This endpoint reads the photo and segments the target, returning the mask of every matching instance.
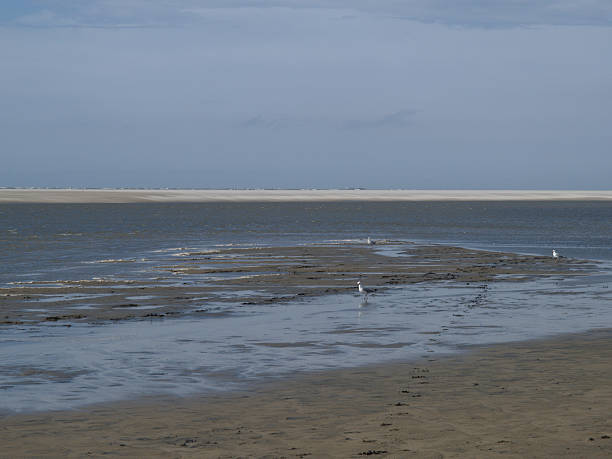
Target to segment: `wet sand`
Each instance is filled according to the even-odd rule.
[[[0,327],[41,322],[73,323],[78,322],[98,323],[131,319],[157,319],[187,315],[202,316],[219,314],[223,303],[239,304],[243,307],[289,302],[315,296],[357,292],[356,284],[359,279],[364,285],[377,288],[379,293],[392,286],[427,282],[480,283],[529,280],[538,277],[583,275],[592,271],[595,265],[584,261],[564,258],[556,261],[550,257],[494,252],[439,245],[422,246],[400,241],[380,241],[374,246],[358,243],[255,248],[233,248],[211,251],[187,251],[168,257],[167,261],[156,268],[155,278],[149,281],[137,281],[110,279],[60,280],[50,283],[17,283],[7,288],[0,288]]]
[[[320,201],[421,201],[452,200],[474,201],[483,200],[612,200],[612,191],[592,190],[433,190],[249,190],[138,190],[98,189],[0,189],[0,203],[119,203],[142,202],[236,202],[263,201],[273,202]]]
[[[588,334],[514,344],[475,348],[462,355],[307,374],[266,383],[227,395],[188,398],[150,397],[131,402],[92,405],[81,410],[0,416],[0,457],[75,457],[113,455],[128,457],[361,457],[367,455],[391,457],[609,457],[612,453],[612,385],[612,331],[599,331]],[[158,268],[174,280],[174,285],[164,285],[164,278],[151,285],[103,279],[67,282],[53,286],[24,284],[1,291],[4,326],[36,321],[95,322],[190,314],[215,314],[209,303],[242,301],[242,307],[296,301],[301,297],[354,291],[357,278],[380,289],[415,283],[490,283],[591,274],[595,265],[577,260],[499,253],[444,246],[423,246],[397,241],[381,241],[375,246],[352,244],[227,249],[210,252],[184,252]],[[95,303],[96,308],[79,310],[77,318],[72,307],[85,301]],[[53,301],[53,295],[72,295],[65,301]],[[211,275],[217,279],[203,284],[200,277]],[[137,309],[152,304],[160,309]]]
[[[97,405],[78,411],[6,416],[0,419],[1,442],[0,457],[76,457],[114,455],[125,457],[268,457],[400,457],[438,458],[443,457],[610,457],[612,453],[612,364],[612,330],[602,330],[580,335],[571,335],[552,339],[476,348],[459,355],[433,359],[311,374],[263,385],[251,390],[224,396],[177,399],[147,399],[128,403]]]

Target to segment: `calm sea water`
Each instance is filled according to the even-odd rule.
[[[209,248],[221,245],[288,245],[370,237],[453,244],[525,253],[549,254],[554,247],[567,257],[604,260],[612,260],[612,203],[608,202],[415,202],[393,203],[361,202],[303,203],[184,203],[162,204],[4,204],[0,205],[0,285],[16,281],[72,280],[109,275],[137,277],[167,249],[178,247]],[[131,259],[137,263],[104,265],[95,262],[109,259]]]
[[[92,403],[126,399],[153,394],[184,395],[247,387],[251,382],[308,371],[435,356],[469,345],[511,341],[612,326],[612,202],[470,202],[350,203],[315,203],[59,205],[0,205],[0,283],[91,278],[97,276],[144,278],[151,275],[150,267],[180,247],[209,249],[221,245],[287,245],[370,238],[442,243],[517,252],[549,255],[553,247],[568,257],[602,260],[599,274],[569,280],[557,277],[521,283],[497,282],[486,286],[439,282],[397,287],[375,295],[366,304],[356,292],[275,305],[205,304],[224,313],[214,318],[189,317],[149,321],[127,321],[103,325],[76,323],[69,327],[54,323],[0,327],[0,413],[66,409]],[[132,263],[99,263],[111,259],[131,259]]]

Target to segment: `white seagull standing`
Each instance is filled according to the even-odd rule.
[[[362,286],[360,281],[357,282],[359,292],[364,294],[364,300],[367,301],[367,298],[370,293],[373,293],[377,290],[369,288],[365,288]]]
[[[554,248],[552,251],[552,257],[554,260],[558,260],[559,258],[559,254]]]
[[[367,239],[367,244],[370,245],[375,245],[376,243],[376,241],[372,240],[369,236]]]

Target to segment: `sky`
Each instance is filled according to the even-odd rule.
[[[612,189],[612,1],[603,0],[1,0],[0,13],[0,187],[303,188],[508,189]]]

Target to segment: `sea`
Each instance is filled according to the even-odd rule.
[[[495,201],[347,202],[248,202],[96,204],[0,204],[0,289],[65,281],[101,278],[154,282],[156,266],[173,254],[188,250],[211,250],[230,247],[286,246],[337,243],[359,244],[369,238],[550,256],[553,247],[564,257],[594,261],[597,268],[592,275],[565,279],[554,277],[523,282],[494,282],[485,287],[443,282],[394,287],[364,302],[358,293],[321,296],[289,303],[248,306],[226,302],[219,317],[186,317],[91,324],[38,323],[0,326],[0,414],[71,409],[89,405],[159,395],[180,397],[248,389],[251,385],[307,372],[424,358],[433,359],[477,345],[524,340],[612,327],[612,212],[611,201]]]

